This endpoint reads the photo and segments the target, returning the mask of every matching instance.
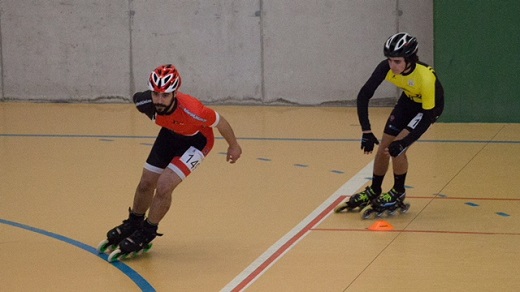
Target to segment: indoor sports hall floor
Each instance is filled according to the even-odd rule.
[[[334,207],[370,182],[373,155],[363,155],[360,149],[360,132],[355,108],[311,107],[214,106],[233,126],[243,148],[243,157],[234,166],[225,162],[226,142],[219,137],[211,154],[175,192],[173,205],[158,229],[164,236],[156,238],[152,251],[140,257],[112,264],[94,250],[107,231],[125,219],[145,160],[159,128],[128,104],[51,104],[14,102],[0,105],[0,291],[353,291],[518,291],[520,284],[518,275],[520,228],[520,124],[435,124],[408,152],[410,167],[407,183],[409,213],[382,219],[395,227],[389,231],[374,231],[367,229],[377,220],[362,220],[359,213],[333,214]],[[371,108],[371,120],[376,136],[380,137],[389,108]],[[384,189],[391,187],[392,176],[387,174]]]

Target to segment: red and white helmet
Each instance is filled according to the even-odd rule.
[[[171,64],[166,64],[158,67],[151,72],[148,83],[149,89],[155,92],[168,93],[176,91],[180,87],[181,83],[181,79],[180,75],[175,67]]]

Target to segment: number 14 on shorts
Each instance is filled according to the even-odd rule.
[[[196,148],[192,146],[183,154],[180,160],[184,164],[192,171],[201,163],[204,158],[204,156],[202,152]]]

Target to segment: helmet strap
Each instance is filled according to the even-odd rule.
[[[402,75],[405,75],[409,73],[413,70],[415,66],[415,62],[411,61],[410,61],[405,58],[406,67],[405,68],[403,71],[404,72],[399,73]]]

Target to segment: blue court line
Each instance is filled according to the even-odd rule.
[[[157,136],[139,136],[117,135],[101,135],[61,134],[12,134],[0,133],[0,137],[18,137],[41,138],[86,138],[109,139],[155,139]],[[282,138],[268,137],[264,138],[258,137],[237,137],[238,140],[268,141],[278,141],[313,142],[360,142],[360,139],[355,139],[317,138]],[[474,143],[479,144],[483,143],[498,144],[520,144],[520,141],[513,141],[499,140],[495,141],[485,140],[419,140],[415,143]],[[221,137],[216,137],[216,139],[224,139]]]
[[[505,217],[509,217],[510,215],[506,213],[502,212],[496,212],[497,215]]]
[[[41,229],[33,227],[23,224],[3,219],[0,218],[0,223],[19,228],[23,229],[53,238],[62,241],[66,243],[77,247],[106,260],[108,259],[108,255],[104,254],[98,254],[97,249],[75,240],[64,236]],[[149,292],[156,291],[150,283],[148,282],[134,270],[125,264],[119,261],[115,262],[111,264],[118,269],[131,279],[139,288],[143,291]]]
[[[260,158],[257,158],[257,160],[264,161],[271,161],[271,159],[262,157],[258,157]]]
[[[297,163],[292,165],[296,167],[305,168],[309,166],[310,165],[305,164],[301,164]]]

